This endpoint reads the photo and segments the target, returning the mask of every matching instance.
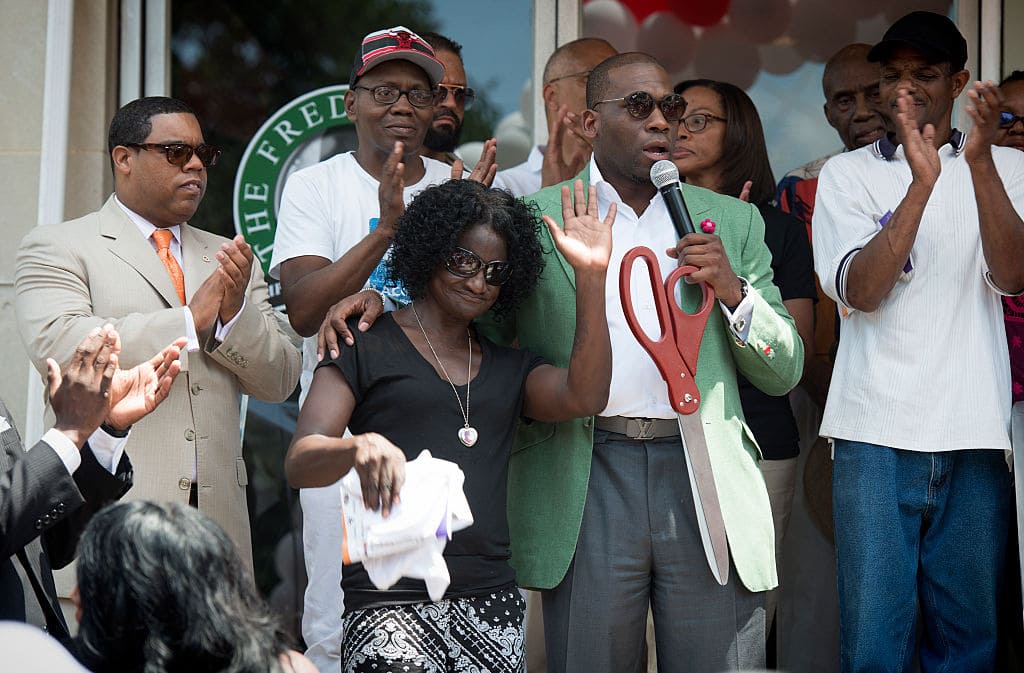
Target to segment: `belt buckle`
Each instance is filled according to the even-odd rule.
[[[633,439],[642,440],[650,440],[655,439],[654,432],[655,420],[647,418],[636,418],[635,420],[639,429]]]

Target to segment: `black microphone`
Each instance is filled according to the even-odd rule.
[[[651,181],[658,190],[663,198],[674,226],[680,239],[690,233],[695,233],[695,229],[686,207],[682,192],[678,168],[669,160],[659,160],[652,167],[650,173]]]

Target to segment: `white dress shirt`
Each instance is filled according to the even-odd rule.
[[[647,246],[658,256],[662,280],[678,267],[678,261],[667,254],[667,250],[677,245],[677,235],[662,197],[656,193],[640,217],[623,202],[612,185],[603,178],[593,157],[590,162],[590,179],[597,192],[599,217],[604,218],[613,202],[619,207],[614,225],[613,246],[606,282],[606,310],[612,350],[614,354],[610,392],[607,407],[598,415],[671,419],[676,418],[676,413],[668,399],[666,385],[653,360],[630,330],[622,308],[619,290],[619,269],[626,252],[637,246]],[[645,332],[655,338],[661,333],[648,272],[644,264],[637,262],[632,268],[631,287],[634,313]],[[731,313],[719,302],[733,335],[745,343],[748,332],[753,305],[752,293],[757,291],[750,287],[746,298]]]

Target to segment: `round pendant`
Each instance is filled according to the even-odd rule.
[[[478,439],[478,433],[476,429],[468,425],[458,430],[458,436],[460,440],[465,446],[470,447],[474,446]]]

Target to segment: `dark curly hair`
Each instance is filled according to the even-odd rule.
[[[510,313],[533,291],[543,268],[542,251],[537,231],[542,224],[533,207],[499,189],[492,189],[472,180],[452,180],[429,188],[417,195],[407,207],[400,221],[387,266],[389,275],[403,285],[413,300],[423,298],[431,279],[458,243],[459,238],[464,231],[476,225],[488,226],[505,239],[513,271],[508,281],[501,286],[500,294],[492,309],[498,317]]]

